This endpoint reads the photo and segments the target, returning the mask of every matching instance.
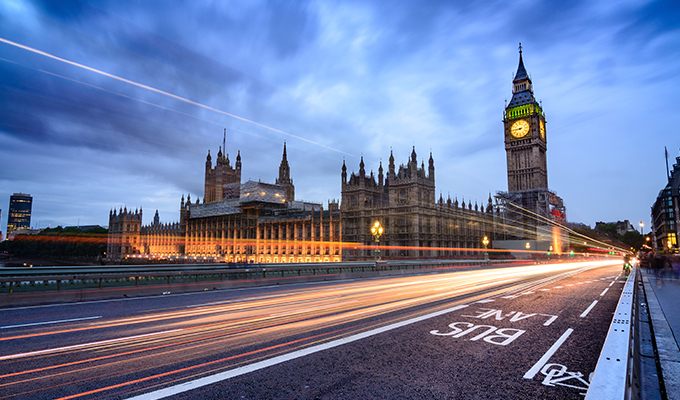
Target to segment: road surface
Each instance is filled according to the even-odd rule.
[[[353,399],[360,398],[405,399],[434,398],[468,399],[583,398],[623,284],[618,260],[478,269],[439,274],[313,283],[40,306],[0,309],[0,399],[103,399],[107,398],[242,399]]]

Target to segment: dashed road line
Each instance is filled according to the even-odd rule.
[[[594,300],[583,313],[579,314],[581,318],[585,318],[588,314],[594,307],[598,302],[598,300]]]
[[[562,285],[558,286],[555,286],[554,289],[560,289],[564,287],[565,286],[560,286]]]
[[[474,302],[477,303],[482,304],[487,303],[493,302],[496,300],[492,299],[484,299]]]
[[[606,288],[601,292],[600,297],[604,296],[609,289],[610,288]]]

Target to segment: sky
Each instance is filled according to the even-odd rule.
[[[406,162],[414,145],[420,160],[434,153],[437,193],[483,202],[490,193],[507,189],[502,117],[505,100],[509,100],[521,41],[526,66],[547,116],[549,187],[564,198],[569,221],[588,223],[626,219],[649,223],[649,208],[665,182],[664,145],[673,158],[680,154],[680,2],[629,1],[486,1],[482,2],[426,1],[193,1],[189,2],[135,1],[28,1],[4,0],[0,2],[0,37],[164,92],[156,92],[5,43],[0,43],[0,200],[4,229],[10,193],[27,192],[34,196],[32,226],[107,224],[111,207],[144,208],[144,223],[150,222],[157,208],[164,222],[178,221],[181,194],[203,197],[203,172],[208,149],[215,155],[227,128],[227,151],[233,161],[239,149],[243,160],[242,180],[274,181],[285,140],[298,200],[321,202],[340,198],[340,169],[344,158],[354,172],[362,155],[368,171],[387,161],[392,148],[397,164]]]

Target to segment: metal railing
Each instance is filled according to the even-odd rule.
[[[171,264],[100,266],[69,266],[21,268],[0,268],[0,293],[13,293],[17,291],[48,290],[58,290],[82,288],[96,288],[120,286],[133,286],[149,284],[166,284],[186,282],[237,280],[241,279],[280,278],[299,276],[328,275],[362,272],[367,272],[444,269],[463,266],[486,265],[491,264],[496,265],[511,262],[510,260],[498,260],[488,261],[476,259],[472,260],[417,260],[382,261],[327,263],[234,265],[223,264],[183,265]]]
[[[629,399],[633,398],[634,377],[633,370],[635,364],[634,359],[637,347],[636,342],[637,333],[634,315],[636,270],[634,267],[628,277],[621,294],[592,378],[585,400],[598,400],[605,399],[610,400]]]

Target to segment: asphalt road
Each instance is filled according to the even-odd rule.
[[[489,268],[428,275],[314,283],[41,306],[0,310],[0,399],[101,399],[105,398],[260,399],[345,399],[368,398],[397,399],[437,398],[468,399],[581,398],[602,346],[623,282],[618,261]]]

